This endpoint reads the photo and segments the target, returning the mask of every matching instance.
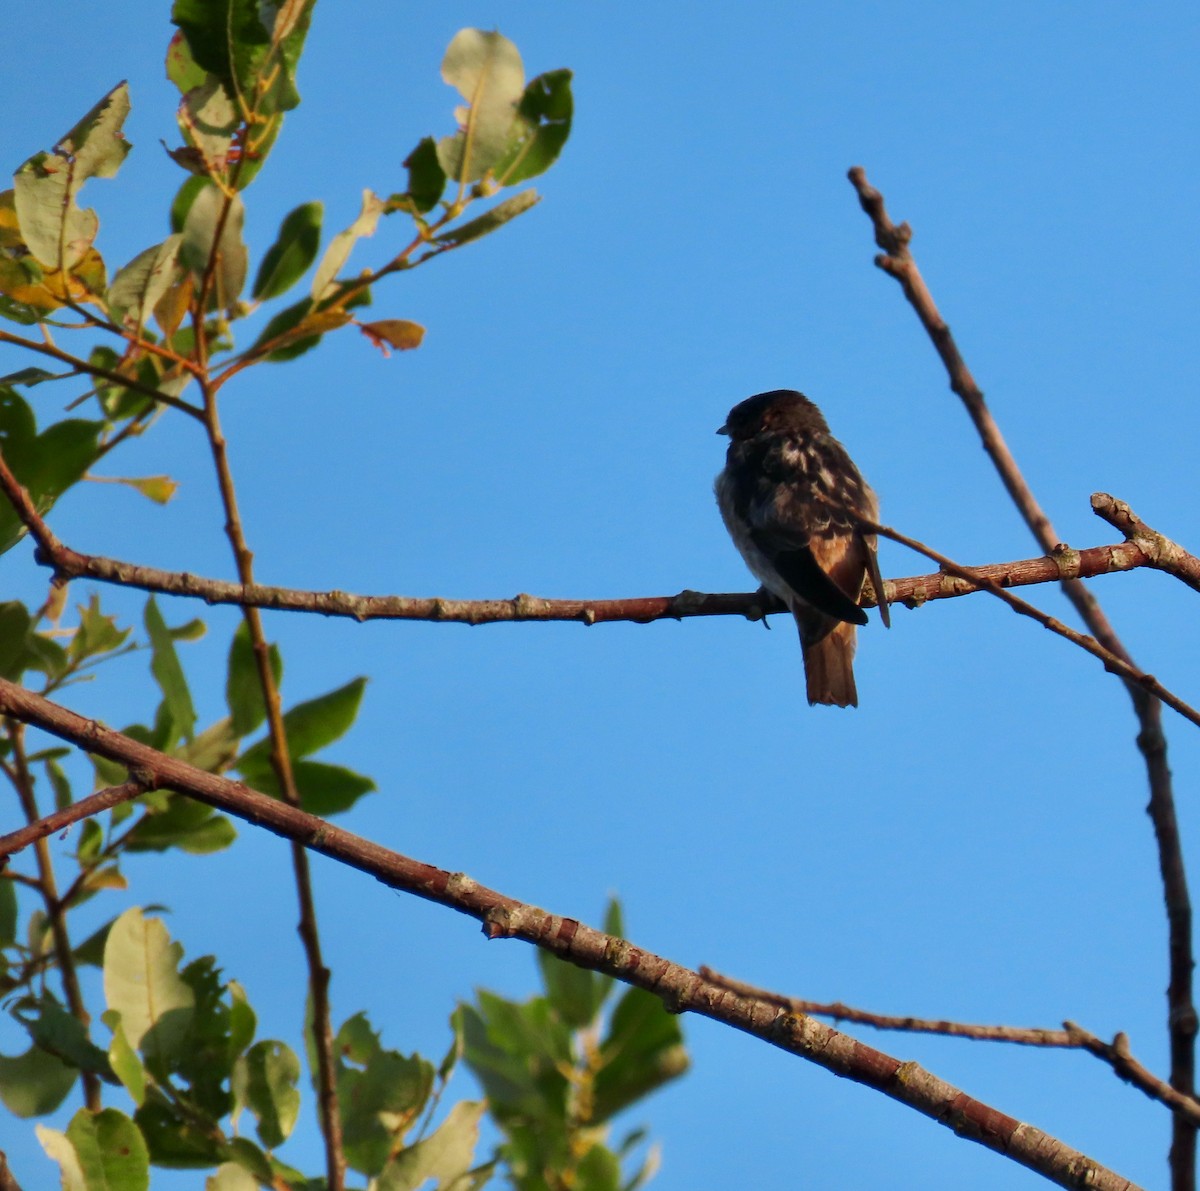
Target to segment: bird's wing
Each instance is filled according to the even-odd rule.
[[[837,620],[864,626],[869,619],[848,592],[860,590],[865,572],[863,561],[857,556],[863,548],[859,537],[841,535],[831,538],[803,537],[777,526],[761,525],[751,529],[751,538],[757,548],[769,558],[778,574],[799,597],[819,611]]]

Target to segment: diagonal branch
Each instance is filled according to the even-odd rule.
[[[747,1033],[841,1076],[875,1089],[952,1130],[1039,1173],[1065,1188],[1085,1186],[1103,1191],[1137,1191],[1134,1184],[1032,1125],[1025,1124],[970,1096],[914,1064],[893,1058],[807,1016],[730,992],[697,973],[615,937],[490,890],[464,874],[447,871],[395,853],[283,802],[252,791],[242,784],[199,769],[76,714],[9,681],[0,679],[0,711],[127,767],[156,787],[171,789],[252,822],[294,842],[371,875],[387,885],[480,920],[487,938],[518,938],[578,965],[597,970],[658,995],[673,1012],[694,1012]]]
[[[78,373],[107,380],[111,383],[150,398],[157,403],[171,407],[198,420],[202,418],[201,411],[183,399],[162,392],[137,380],[70,354],[50,343],[42,343],[0,330],[0,343],[6,342],[50,357],[69,365]]]
[[[792,1012],[832,1018],[835,1022],[848,1021],[878,1029],[929,1034],[1044,1048],[1083,1049],[1108,1064],[1119,1078],[1196,1124],[1200,1124],[1200,1101],[1181,1095],[1137,1061],[1131,1053],[1127,1036],[1119,1032],[1110,1044],[1068,1020],[1061,1029],[988,1025],[880,1014],[846,1005],[840,1002],[824,1003],[795,998],[761,988],[722,974],[706,966],[701,966],[699,972],[705,978],[741,996],[757,998]]]
[[[862,529],[902,544],[938,563],[943,570],[974,582],[978,588],[990,592],[1019,613],[1034,620],[1045,628],[1073,643],[1100,660],[1108,671],[1117,674],[1128,685],[1135,685],[1150,693],[1194,724],[1200,727],[1200,713],[1166,688],[1152,676],[1140,670],[1124,655],[1111,651],[1094,639],[1073,629],[1029,603],[1013,595],[972,568],[964,567],[920,542],[889,527],[863,520]]]
[[[1106,493],[1095,493],[1090,500],[1095,514],[1125,535],[1128,544],[1135,544],[1147,560],[1146,564],[1174,576],[1200,593],[1200,560],[1141,520],[1126,503]]]
[[[0,837],[0,871],[4,868],[9,857],[32,843],[63,830],[77,822],[94,816],[141,795],[151,788],[146,781],[135,778],[127,782],[101,790],[61,810],[29,823],[24,827]]]
[[[1150,796],[1147,809],[1154,829],[1168,925],[1169,979],[1167,992],[1172,1086],[1184,1096],[1195,1096],[1195,1044],[1198,1022],[1193,993],[1192,911],[1159,702],[1138,683],[1126,683],[1139,726],[1137,744],[1146,765]],[[898,281],[943,362],[953,391],[960,397],[1004,485],[1043,550],[1053,551],[1060,539],[1030,490],[924,281],[909,248],[913,232],[907,223],[894,224],[887,213],[883,195],[869,184],[862,167],[853,167],[848,175],[883,253],[875,258],[876,265]],[[1079,580],[1065,580],[1062,588],[1093,635],[1102,646],[1132,664],[1132,659],[1092,593]],[[1178,1116],[1174,1117],[1170,1162],[1173,1191],[1195,1191],[1197,1128]]]

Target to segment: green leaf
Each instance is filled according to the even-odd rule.
[[[188,763],[208,772],[219,773],[227,769],[237,755],[240,738],[233,730],[232,721],[227,717],[206,729],[177,751],[177,755]]]
[[[31,387],[50,381],[70,378],[77,375],[73,372],[55,374],[38,367],[27,367],[0,377],[0,385],[7,384]]]
[[[127,837],[125,847],[128,852],[161,852],[173,847],[194,855],[208,854],[228,848],[236,837],[236,828],[226,816],[208,806],[178,794],[170,793],[164,809],[156,810],[150,807]]]
[[[110,317],[116,322],[131,328],[140,328],[145,324],[154,308],[177,278],[177,260],[181,242],[180,235],[172,235],[161,243],[146,249],[116,274],[108,290],[107,300]]]
[[[192,989],[180,976],[178,969],[183,947],[171,941],[162,920],[146,918],[138,907],[126,911],[112,924],[105,948],[104,969],[104,988],[107,1005],[118,1012],[129,1043],[150,1060],[166,1062],[178,1057],[186,1040],[194,1013],[195,995]]]
[[[257,1028],[256,1014],[247,999],[244,990],[236,981],[229,981],[228,990],[230,995],[228,1056],[231,1061],[246,1051],[252,1042]]]
[[[99,823],[94,819],[89,819],[84,822],[76,849],[76,857],[82,866],[94,864],[98,858],[104,839],[104,832]]]
[[[456,247],[488,234],[535,206],[541,200],[535,190],[528,189],[504,200],[480,216],[440,234],[434,238],[436,243]]]
[[[335,1043],[335,1051],[346,1061],[365,1067],[373,1055],[381,1050],[380,1035],[372,1028],[365,1012],[360,1011],[345,1021],[337,1032]]]
[[[595,973],[567,962],[549,952],[538,948],[536,954],[548,999],[563,1022],[573,1029],[580,1029],[591,1023],[603,1000]]]
[[[600,1046],[601,1067],[594,1082],[593,1122],[600,1123],[683,1073],[689,1065],[678,1017],[668,1013],[658,997],[642,989],[629,988],[619,1001],[613,1013],[608,1035]]]
[[[557,159],[569,135],[573,114],[573,100],[571,90],[572,72],[566,68],[540,74],[527,85],[519,106],[507,151],[494,168],[495,179],[502,185],[513,185],[545,172]]]
[[[253,87],[255,69],[261,63],[268,40],[268,32],[259,16],[259,6],[251,0],[175,0],[171,16],[172,23],[179,27],[185,38],[190,56],[195,65],[227,84],[234,92]]]
[[[203,83],[207,76],[207,72],[195,62],[186,39],[181,31],[177,31],[172,37],[169,43],[166,61],[166,72],[169,79],[184,94]]]
[[[56,1057],[47,1053],[35,1045],[22,1054],[14,1057],[0,1055],[0,1100],[11,1113],[22,1119],[44,1115],[54,1111],[65,1099],[76,1083],[80,1072]]]
[[[189,1085],[189,1101],[215,1121],[225,1117],[234,1102],[226,1085],[232,1074],[232,1004],[214,957],[206,956],[189,963],[180,975],[194,994],[195,1006],[186,1046],[175,1066],[176,1073]]]
[[[198,176],[211,177],[227,170],[231,149],[243,123],[242,113],[226,86],[214,77],[206,75],[201,83],[187,91],[177,110],[177,122],[186,143],[186,148],[170,151],[170,156],[179,164]]]
[[[319,245],[323,211],[321,202],[309,202],[296,208],[285,217],[275,242],[266,253],[261,263],[252,291],[252,297],[257,300],[267,300],[283,294],[305,273],[315,258]]]
[[[503,1124],[515,1120],[533,1121],[543,1128],[566,1120],[569,1085],[564,1073],[572,1063],[570,1033],[545,998],[536,998],[519,1005],[482,990],[478,995],[478,1007],[461,1004],[465,1043],[464,1058],[486,1093],[496,1119]]]
[[[160,613],[154,596],[150,596],[145,607],[144,620],[152,651],[151,670],[163,694],[163,701],[172,720],[173,730],[168,739],[171,744],[181,736],[188,740],[192,739],[197,718],[189,689],[174,646],[175,635],[167,626]]]
[[[147,1098],[146,1102],[135,1112],[134,1119],[144,1138],[154,1164],[176,1168],[212,1168],[228,1158],[227,1148],[214,1138],[212,1124],[180,1115],[154,1098]]]
[[[198,283],[211,266],[212,281],[208,309],[227,309],[233,305],[244,287],[248,268],[248,253],[242,238],[244,207],[239,194],[226,195],[216,184],[206,183],[195,196],[188,209],[183,224],[179,255],[181,263],[190,270]]]
[[[430,1179],[436,1179],[439,1191],[453,1187],[470,1170],[479,1134],[479,1122],[487,1106],[482,1102],[463,1101],[454,1105],[443,1124],[430,1136],[403,1150],[380,1171],[376,1186],[377,1191],[416,1191]]]
[[[33,1043],[46,1053],[54,1055],[76,1069],[100,1074],[110,1078],[112,1073],[106,1055],[89,1038],[85,1026],[47,992],[39,997],[30,996],[23,998],[13,1010],[13,1015],[29,1032]]]
[[[601,1144],[594,1144],[580,1159],[575,1171],[578,1191],[621,1191],[622,1186],[620,1165],[617,1156],[605,1146]]]
[[[300,102],[294,77],[309,25],[314,0],[264,6],[256,0],[175,0],[171,18],[184,34],[191,57],[197,65],[229,86],[231,91],[252,98],[259,118],[292,109]]]
[[[146,1191],[149,1187],[149,1156],[145,1141],[133,1121],[116,1109],[107,1108],[95,1113],[81,1108],[69,1123],[66,1134],[78,1157],[88,1191],[106,1191],[109,1187],[123,1191]]]
[[[130,107],[127,83],[121,83],[108,94],[48,152],[39,152],[23,164],[14,176],[15,202],[21,237],[40,263],[53,268],[72,269],[79,265],[95,240],[99,220],[94,210],[78,208],[75,198],[89,177],[113,177],[130,148],[120,132]]]
[[[98,593],[92,592],[88,605],[78,605],[79,625],[68,647],[68,653],[71,660],[76,661],[114,651],[122,646],[130,635],[131,629],[118,630],[115,616],[107,616],[102,613]]]
[[[245,1055],[239,1057],[234,1065],[232,1086],[236,1100],[247,1106],[256,1118],[258,1136],[269,1150],[281,1145],[292,1132],[299,1112],[300,1096],[297,1088],[300,1072],[299,1060],[293,1051],[283,1043],[275,1041],[263,1041],[253,1045]]]
[[[146,1072],[139,1057],[130,1044],[120,1023],[118,1015],[113,1027],[113,1037],[109,1047],[108,1056],[112,1069],[138,1108],[144,1103],[146,1091]]]
[[[74,950],[72,954],[77,964],[92,966],[99,968],[103,967],[104,950],[113,922],[110,921],[99,928]]]
[[[189,212],[198,195],[211,184],[205,177],[193,176],[185,180],[173,200],[170,212],[170,225],[172,233],[177,234],[182,233]]]
[[[64,1133],[38,1124],[35,1128],[35,1132],[46,1154],[59,1165],[62,1191],[92,1191],[85,1178],[79,1156],[71,1142]]]
[[[450,1018],[450,1024],[453,1034],[452,1042],[439,1066],[437,1074],[440,1081],[444,1084],[450,1077],[453,1071],[463,1054],[465,1044],[464,1031],[465,1027],[463,1013],[461,1007],[456,1007]]]
[[[226,699],[231,715],[233,733],[240,738],[247,736],[266,720],[266,712],[258,670],[247,625],[244,620],[238,623],[232,639],[227,664]],[[273,644],[269,646],[270,667],[277,687],[282,682],[283,662],[277,646]]]
[[[516,45],[498,33],[469,28],[459,31],[451,41],[442,64],[442,76],[445,82],[455,87],[470,106],[455,113],[463,127],[457,133],[441,139],[437,147],[438,159],[447,177],[460,182],[475,182],[504,155],[525,83],[523,64]]]
[[[31,634],[28,640],[28,646],[30,654],[29,668],[45,674],[49,679],[54,680],[62,677],[68,667],[68,657],[65,649],[49,636],[36,632]]]
[[[0,451],[16,477],[29,492],[39,513],[44,516],[64,491],[79,480],[99,454],[98,440],[103,423],[71,419],[53,424],[39,436],[32,412],[26,402],[10,387],[0,385]],[[10,549],[26,531],[7,500],[0,502],[0,552]]]
[[[290,753],[294,760],[305,757],[332,743],[345,734],[356,719],[367,679],[360,677],[329,693],[297,705],[285,714],[284,722]],[[248,781],[256,782],[264,774],[270,774],[270,738],[266,737],[245,751],[235,764]]]
[[[231,1162],[221,1164],[214,1173],[205,1180],[204,1191],[260,1191],[260,1181],[241,1165]]]
[[[424,137],[403,163],[408,172],[408,184],[407,195],[417,213],[428,213],[441,198],[446,186],[447,177],[438,158],[437,146],[432,137]]]
[[[371,778],[344,767],[310,760],[293,761],[293,773],[303,809],[311,814],[327,817],[350,809],[360,797],[377,789],[377,785]],[[269,777],[264,792],[277,794],[273,781],[274,775],[268,770],[262,777]]]
[[[33,622],[31,617],[24,605],[17,601],[0,602],[0,676],[16,682],[28,666],[30,660],[29,639]]]
[[[369,1055],[364,1070],[342,1066],[338,1079],[339,1100],[342,1105],[345,1152],[350,1167],[369,1175],[377,1174],[382,1170],[426,1105],[433,1086],[433,1066],[418,1055],[405,1056],[395,1051],[379,1048]]]
[[[238,1137],[230,1140],[229,1147],[230,1155],[243,1170],[254,1175],[263,1186],[273,1186],[277,1181],[274,1176],[280,1172],[278,1168],[283,1164],[275,1163],[253,1142],[246,1138]],[[283,1184],[289,1187],[295,1186],[299,1190],[306,1181],[298,1174],[293,1177],[284,1177]],[[259,1191],[256,1184],[255,1191]]]
[[[269,344],[274,345],[264,358],[269,362],[278,363],[294,359],[315,347],[323,334],[344,325],[350,321],[351,316],[345,310],[315,311],[312,299],[305,299],[286,308],[273,316],[246,353],[251,356],[257,355]]]
[[[386,204],[368,189],[363,191],[362,205],[359,215],[348,228],[333,237],[315,273],[311,287],[311,294],[314,300],[320,300],[326,296],[338,273],[346,262],[357,240],[373,235],[380,215]]]
[[[16,940],[18,906],[15,883],[7,873],[0,875],[0,949],[6,948]]]

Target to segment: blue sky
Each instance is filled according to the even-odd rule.
[[[260,579],[300,587],[467,597],[644,595],[751,587],[710,495],[724,447],[713,431],[742,396],[792,386],[813,396],[880,496],[884,520],[968,564],[1036,554],[898,287],[871,265],[875,245],[844,172],[859,163],[915,232],[915,255],[1019,461],[1063,538],[1078,548],[1114,540],[1087,500],[1106,489],[1181,543],[1200,543],[1195,481],[1197,15],[1193,5],[902,4],[702,6],[476,3],[418,7],[375,3],[319,6],[298,81],[304,100],[245,200],[252,260],[298,202],[321,199],[330,233],[355,218],[362,188],[401,190],[401,161],[422,135],[450,132],[455,95],[437,76],[443,48],[460,26],[498,27],[519,46],[530,74],[565,65],[576,71],[574,132],[537,209],[490,238],[376,290],[375,316],[414,318],[429,327],[422,349],[386,360],[349,332],[291,366],[254,370],[226,391],[223,416]],[[728,619],[644,626],[351,624],[275,615],[289,704],[370,674],[362,717],[330,756],[374,776],[380,787],[343,824],[397,850],[594,924],[610,892],[623,898],[631,939],[687,965],[706,964],[790,994],[930,1017],[1128,1032],[1137,1057],[1165,1075],[1165,930],[1134,721],[1122,688],[1086,655],[980,595],[874,621],[860,635],[857,712],[807,708],[795,632]],[[1036,1178],[877,1095],[708,1022],[684,1019],[695,1068],[641,1113],[665,1148],[657,1188],[1033,1187]],[[90,183],[106,258],[120,264],[165,235],[175,93],[162,75],[168,6],[22,5],[19,55],[4,75],[0,146],[8,170],[51,143],[122,77],[132,85],[131,154],[116,180]],[[338,1019],[366,1007],[393,1046],[441,1055],[453,1001],[478,985],[521,997],[535,988],[533,956],[518,944],[485,944],[475,925],[318,860],[314,865]],[[861,1035],[1149,1186],[1165,1180],[1167,1115],[1088,1056],[866,1032]],[[246,830],[222,858],[133,864],[131,901],[164,901],[190,957],[213,952],[248,991],[266,1034],[296,1038],[302,965],[284,848]],[[192,425],[168,418],[107,470],[174,475],[183,488],[165,510],[109,484],[64,499],[52,524],[76,548],[209,575],[231,575],[207,454]],[[1195,703],[1195,596],[1166,576],[1143,572],[1095,580],[1094,589],[1140,664]],[[152,696],[144,657],[69,695],[72,707],[118,724],[143,716]],[[218,610],[185,657],[205,723],[222,715],[223,662],[235,616]],[[1167,716],[1185,846],[1198,846],[1196,730]],[[0,562],[6,590],[37,599],[42,583],[23,547]],[[4,1144],[27,1188],[53,1177],[30,1136]],[[355,267],[384,260],[400,233],[386,226],[355,252]],[[922,574],[924,563],[885,543],[884,575]],[[142,598],[105,591],[105,604],[137,622]],[[1062,596],[1040,588],[1036,602],[1066,617]],[[172,623],[204,611],[180,603]]]

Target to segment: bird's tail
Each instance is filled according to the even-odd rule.
[[[808,703],[846,707],[859,705],[852,665],[856,647],[856,627],[846,622],[826,620],[829,629],[814,638],[810,623],[803,622],[798,618],[806,677]]]

